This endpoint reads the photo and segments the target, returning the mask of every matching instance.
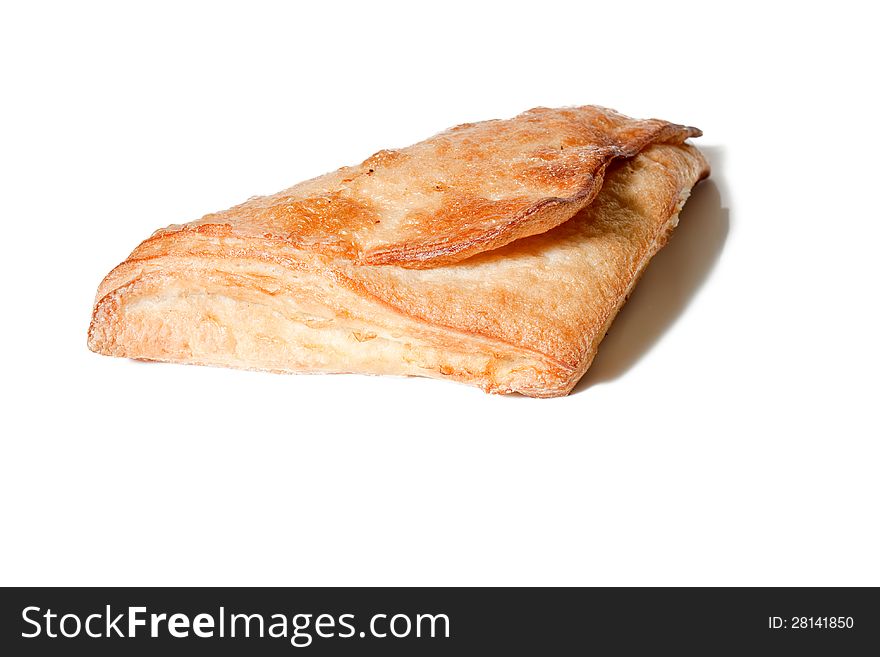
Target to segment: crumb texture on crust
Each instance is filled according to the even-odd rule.
[[[353,261],[343,253],[310,250],[272,234],[248,234],[229,224],[208,222],[155,233],[105,278],[99,288],[89,334],[90,349],[107,355],[286,372],[348,372],[413,375],[455,379],[495,393],[519,392],[536,398],[566,395],[588,367],[606,330],[651,257],[663,245],[692,186],[708,174],[708,165],[697,149],[688,144],[655,144],[609,167],[602,189],[591,204],[559,226],[453,264],[427,269],[414,269],[398,265],[369,266]]]
[[[606,167],[617,158],[631,157],[653,143],[678,143],[701,133],[696,129],[659,120],[635,120],[603,107],[585,106],[558,109],[536,108],[510,119],[459,125],[407,148],[379,151],[359,165],[344,168],[304,182],[276,194],[251,199],[228,210],[211,214],[184,226],[227,225],[237,236],[281,239],[300,249],[366,264],[397,265],[410,268],[430,268],[452,263],[550,229],[564,222],[590,203],[601,188]],[[178,224],[163,230],[181,230]]]

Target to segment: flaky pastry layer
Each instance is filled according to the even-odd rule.
[[[103,354],[145,359],[288,372],[347,372],[413,375],[453,379],[481,387],[488,392],[547,397],[567,394],[587,369],[609,325],[652,256],[664,243],[692,186],[709,172],[703,156],[689,144],[655,144],[611,166],[593,203],[559,226],[454,263],[420,270],[396,265],[366,265],[341,253],[307,249],[297,242],[268,232],[261,235],[240,228],[233,213],[158,232],[140,245],[99,287],[89,334],[89,348]]]
[[[557,109],[536,108],[511,119],[462,124],[407,148],[380,151],[357,166],[346,167],[304,182],[276,194],[253,198],[229,210],[204,216],[193,224],[231,224],[237,235],[283,240],[304,250],[365,264],[398,265],[409,268],[428,268],[446,265],[558,226],[591,202],[600,189],[606,168],[613,160],[632,156],[653,143],[679,143],[700,133],[698,129],[658,120],[635,120],[605,108],[587,106]],[[171,232],[181,229],[179,225],[164,230]]]

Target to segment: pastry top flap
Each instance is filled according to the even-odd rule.
[[[257,197],[223,212],[210,214],[186,226],[225,225],[233,234],[285,240],[299,248],[372,265],[392,264],[410,268],[429,268],[458,261],[527,236],[542,233],[564,222],[590,203],[601,188],[605,169],[614,158],[631,157],[652,143],[677,143],[701,134],[699,130],[658,120],[635,120],[608,109],[588,106],[556,109],[536,108],[509,119],[458,125],[424,141],[402,149],[380,151],[358,165],[342,168],[269,196]],[[184,226],[173,226],[160,232],[179,230]]]

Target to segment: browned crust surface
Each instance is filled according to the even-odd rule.
[[[397,265],[409,268],[429,268],[449,264],[558,226],[591,202],[601,188],[606,167],[617,158],[631,157],[653,143],[679,143],[700,133],[698,129],[658,120],[635,120],[603,107],[585,106],[557,109],[535,108],[513,118],[460,125],[407,148],[380,151],[357,166],[345,167],[270,196],[257,197],[225,211],[208,215],[188,225],[228,225],[236,236],[280,239],[299,249],[370,265]],[[182,226],[172,226],[164,232],[179,230]]]
[[[341,255],[314,253],[273,235],[243,236],[229,224],[206,223],[158,233],[141,244],[128,260],[109,274],[99,288],[89,338],[90,349],[112,355],[285,371],[351,371],[412,374],[459,380],[496,393],[518,392],[539,398],[567,394],[587,369],[607,328],[653,254],[662,246],[691,187],[709,172],[705,160],[693,146],[652,145],[636,156],[613,165],[595,202],[560,226],[455,264],[419,270],[396,266],[362,266]],[[267,308],[277,316],[285,304],[310,299],[306,316],[332,315],[335,327],[351,325],[350,335],[334,342],[335,356],[314,361],[291,356],[292,345],[268,334],[278,347],[247,347],[244,340],[254,328],[218,315],[207,305],[193,309],[192,298],[207,291],[228,305]],[[193,352],[193,340],[206,340],[209,333],[208,350]],[[383,357],[379,345],[395,341],[391,356]],[[325,348],[319,330],[313,346],[317,355]],[[154,310],[149,310],[157,299],[167,299]],[[169,289],[179,296],[168,302]],[[179,310],[187,302],[187,316]]]
[[[347,267],[344,272],[370,292],[406,314],[459,331],[468,331],[539,352],[570,371],[577,371],[594,350],[634,280],[665,241],[670,219],[675,217],[694,184],[709,173],[708,164],[696,148],[686,145],[654,145],[634,158],[620,163],[610,172],[603,188],[592,204],[564,224],[539,235],[531,236],[456,264],[428,270],[412,270],[399,267]]]

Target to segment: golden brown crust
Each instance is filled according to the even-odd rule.
[[[244,235],[231,222],[198,224],[160,232],[141,244],[100,286],[89,334],[90,349],[112,355],[280,371],[393,373],[450,378],[479,386],[488,392],[518,392],[540,398],[568,393],[589,365],[608,326],[650,258],[662,246],[692,185],[709,172],[705,160],[692,145],[651,145],[639,155],[610,167],[602,190],[591,205],[558,227],[452,265],[418,270],[395,266],[363,266],[334,251],[322,252],[300,248],[276,234]]]
[[[511,119],[460,125],[405,149],[380,151],[357,166],[343,168],[266,197],[257,197],[223,212],[208,215],[187,226],[228,224],[237,236],[275,238],[303,250],[372,265],[392,264],[410,268],[431,268],[455,262],[560,225],[591,202],[601,188],[605,169],[616,158],[631,157],[652,143],[679,143],[700,133],[697,129],[657,120],[635,120],[608,109],[586,106],[560,109],[535,108]],[[181,230],[182,226],[173,226],[161,232]]]
[[[576,371],[601,338],[607,324],[630,285],[665,241],[665,230],[695,183],[708,174],[708,165],[700,153],[691,145],[657,145],[615,167],[595,201],[567,222],[543,234],[532,236],[462,262],[431,270],[410,270],[398,267],[347,267],[346,273],[372,293],[403,313],[460,331],[469,331],[540,352],[565,368]]]

